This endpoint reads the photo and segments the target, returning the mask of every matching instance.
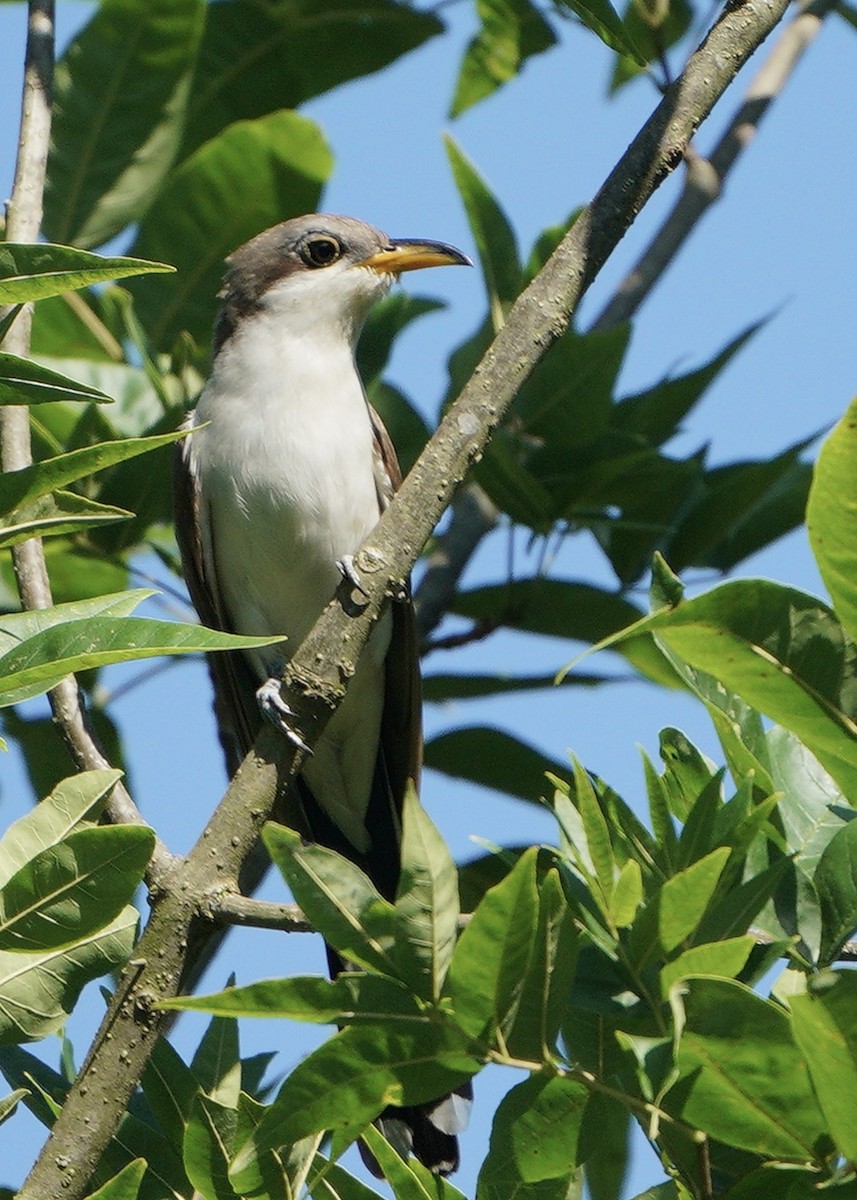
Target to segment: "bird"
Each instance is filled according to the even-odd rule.
[[[401,475],[392,441],[368,401],[355,362],[355,347],[366,317],[403,271],[446,265],[472,265],[466,255],[451,245],[427,239],[392,239],[364,221],[338,215],[311,214],[282,222],[251,239],[229,256],[214,329],[212,368],[176,452],[174,476],[177,538],[188,590],[202,623],[242,635],[284,635],[287,641],[259,649],[210,656],[218,729],[231,775],[249,750],[264,719],[302,746],[302,741],[280,692],[284,668],[344,578],[360,590],[353,557],[400,485]],[[399,876],[402,802],[409,780],[418,781],[422,755],[420,673],[413,605],[407,588],[376,623],[343,699],[303,763],[296,785],[308,836],[359,864],[385,898],[394,899]],[[386,1108],[376,1123],[404,1157],[411,1151],[432,1173],[447,1175],[459,1165],[458,1134],[466,1125],[473,1092],[468,1085],[419,1108]],[[333,975],[347,967],[329,947],[328,958]],[[378,1175],[377,1163],[361,1142],[363,1160]]]

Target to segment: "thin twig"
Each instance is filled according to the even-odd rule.
[[[37,241],[42,220],[44,183],[50,134],[54,57],[54,0],[30,0],[19,147],[12,195],[7,207],[6,239],[11,242],[29,243]],[[75,763],[80,771],[110,766],[87,724],[76,682],[70,675],[48,692],[53,715]],[[51,607],[52,595],[41,540],[33,538],[12,548],[12,558],[22,605],[27,611]],[[0,466],[4,472],[27,468],[32,462],[29,416],[26,406],[5,406],[0,413]],[[104,809],[109,820],[118,823],[146,824],[121,782],[114,787]],[[19,314],[3,342],[8,351],[24,358],[29,354],[33,309],[28,304]],[[162,880],[173,858],[158,839],[150,868],[150,879]]]
[[[691,147],[687,155],[684,188],[679,198],[648,246],[590,327],[591,332],[609,329],[631,319],[671,264],[708,208],[721,197],[725,181],[743,152],[748,148],[770,106],[781,93],[818,32],[825,16],[833,6],[833,0],[811,0],[782,31],[770,53],[751,83],[739,108],[711,154],[705,159]]]

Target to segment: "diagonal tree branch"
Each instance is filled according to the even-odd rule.
[[[50,133],[54,62],[54,0],[30,0],[19,145],[12,195],[7,207],[6,240],[13,242],[35,242],[39,237]],[[87,724],[75,678],[71,675],[51,689],[49,698],[55,722],[78,769],[85,770],[110,766]],[[50,608],[53,601],[41,540],[33,538],[12,548],[12,557],[21,603],[26,610]],[[0,466],[4,472],[28,467],[32,462],[29,410],[23,406],[4,406],[0,412]],[[115,823],[146,824],[122,783],[115,786],[104,808],[109,820]],[[23,358],[29,354],[33,307],[27,306],[19,313],[4,341],[5,349]],[[167,870],[171,855],[159,839],[149,869],[149,878],[154,881]]]
[[[470,466],[479,457],[522,383],[566,325],[580,298],[656,187],[682,159],[693,134],[745,61],[782,17],[788,0],[751,0],[727,5],[708,36],[544,268],[516,302],[506,324],[355,559],[367,592],[365,607],[354,617],[333,600],[290,662],[285,683],[287,699],[297,713],[299,727],[311,746],[341,700],[359,654],[382,610],[411,567]],[[169,886],[156,902],[147,928],[119,982],[117,991],[76,1082],[20,1195],[21,1200],[79,1200],[114,1131],[168,1016],[155,1005],[175,994],[212,929],[201,914],[213,889],[235,890],[242,863],[252,851],[260,829],[301,763],[293,745],[266,727],[186,860],[175,867]]]

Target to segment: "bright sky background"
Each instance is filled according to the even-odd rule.
[[[854,281],[857,273],[854,227],[857,33],[832,16],[713,210],[638,318],[621,386],[630,392],[706,360],[753,320],[776,314],[720,379],[671,450],[683,454],[709,442],[712,463],[771,454],[838,419],[856,390]],[[470,5],[450,4],[440,10],[453,28],[452,38],[434,40],[388,71],[316,101],[302,110],[323,125],[337,159],[324,207],[364,218],[397,236],[427,236],[474,249],[440,141],[448,128],[499,195],[526,252],[535,236],[591,197],[657,101],[653,87],[641,80],[607,103],[604,98],[611,58],[592,35],[567,26],[562,45],[530,63],[520,79],[452,124],[445,118],[461,52],[473,27]],[[717,742],[702,710],[685,697],[635,684],[596,691],[567,690],[426,711],[427,733],[474,723],[500,725],[562,760],[570,750],[639,808],[644,798],[638,744],[656,760],[659,728],[675,724],[719,762]],[[201,665],[184,664],[131,692],[114,710],[124,729],[135,797],[173,850],[188,848],[222,789],[223,775],[210,717],[208,680]],[[449,350],[475,327],[484,306],[479,274],[455,270],[410,277],[406,288],[447,299],[447,312],[422,319],[402,338],[389,373],[429,415],[437,411]],[[551,821],[534,809],[428,773],[422,798],[458,857],[473,854],[472,833],[499,843],[552,838]],[[231,941],[207,979],[212,990],[234,969],[241,983],[276,972],[324,970],[320,940],[249,933]],[[430,669],[553,671],[572,657],[579,646],[500,634],[466,655],[433,656]],[[1,4],[0,9],[0,191],[8,195],[13,169],[25,20],[24,4]],[[678,193],[679,178],[668,181],[632,230],[583,304],[580,323],[585,329]],[[473,1126],[463,1142],[464,1165],[454,1182],[471,1196],[497,1102],[513,1078],[496,1068],[479,1079]],[[816,592],[822,589],[802,531],[760,555],[744,570]],[[18,1184],[42,1137],[31,1118],[18,1115],[0,1130],[0,1184]],[[256,1023],[242,1031],[245,1053],[281,1044],[283,1071],[313,1044],[305,1029]],[[596,550],[580,539],[569,544],[556,568],[559,576],[615,583]],[[27,809],[29,798],[13,750],[0,765],[0,825]],[[504,578],[506,538],[495,535],[466,577],[470,583]],[[699,150],[710,148],[760,61],[758,55],[699,136]],[[642,1153],[626,1188],[629,1197],[661,1178],[656,1166]],[[90,10],[87,4],[60,4],[59,25],[63,44]],[[96,996],[85,1017],[72,1022],[72,1035],[81,1058],[100,1002]],[[176,1039],[185,1052],[196,1043],[201,1023],[186,1021]],[[281,885],[269,880],[265,895],[282,896]],[[44,1051],[55,1066],[57,1043]]]

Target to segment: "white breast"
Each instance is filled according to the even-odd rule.
[[[275,314],[260,313],[243,323],[222,349],[196,410],[190,452],[201,495],[201,515],[206,574],[216,579],[233,630],[245,633],[287,635],[286,656],[296,648],[334,592],[340,577],[335,561],[354,552],[380,517],[373,463],[373,433],[367,405],[348,342],[340,336],[286,336]],[[377,751],[384,689],[383,662],[391,636],[389,619],[374,634],[346,696],[303,772],[318,800],[358,849],[366,850],[369,840],[363,823]],[[282,648],[274,654],[250,656],[260,680],[282,672]]]

